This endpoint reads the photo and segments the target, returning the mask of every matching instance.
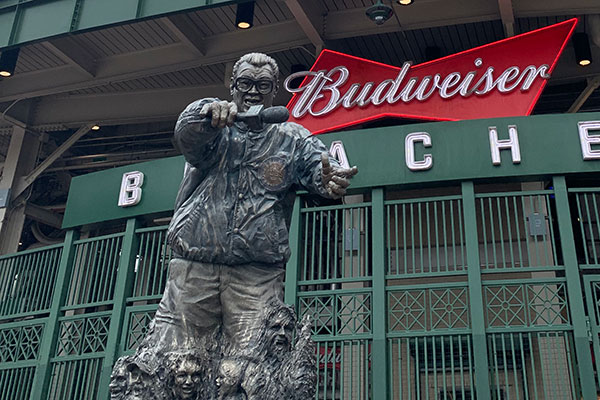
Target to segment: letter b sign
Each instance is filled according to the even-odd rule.
[[[144,173],[137,171],[129,172],[123,174],[119,197],[118,206],[122,207],[126,207],[135,205],[139,203],[141,199],[142,193],[141,185],[143,185],[144,177]]]

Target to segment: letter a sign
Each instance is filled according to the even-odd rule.
[[[400,67],[392,66],[328,50],[322,52],[310,70],[290,75],[285,82],[286,89],[294,94],[287,107],[291,115],[290,120],[302,124],[314,134],[322,133],[384,117],[392,117],[431,120],[456,120],[529,115],[542,91],[577,23],[577,19],[572,19],[547,27],[414,66],[407,63]],[[290,88],[288,83],[297,78],[305,79],[299,88]]]

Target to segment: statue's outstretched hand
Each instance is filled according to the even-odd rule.
[[[230,126],[234,123],[238,110],[237,106],[233,102],[221,101],[214,101],[206,104],[202,107],[199,113],[201,118],[211,118],[211,127],[222,129],[226,126]]]
[[[339,198],[345,195],[347,187],[350,185],[349,179],[353,177],[358,172],[358,168],[354,166],[351,168],[343,168],[331,166],[328,153],[324,152],[321,154],[322,172],[322,182],[328,193],[334,198]]]

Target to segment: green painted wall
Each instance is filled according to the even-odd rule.
[[[73,179],[71,183],[63,224],[63,229],[97,222],[131,217],[165,211],[173,209],[176,195],[183,175],[184,163],[183,157],[179,156],[126,166],[80,176]],[[122,177],[125,172],[139,171],[144,173],[144,182],[142,186],[142,199],[137,205],[128,207],[118,207],[118,201]]]
[[[353,187],[365,187],[457,180],[561,174],[570,173],[600,171],[600,161],[584,161],[582,157],[577,122],[582,121],[600,120],[600,113],[581,113],[517,117],[419,124],[326,134],[318,137],[328,145],[335,140],[342,140],[350,163],[359,167],[359,174],[354,178]],[[508,125],[517,125],[522,160],[520,164],[512,164],[510,150],[501,151],[502,164],[498,167],[492,164],[491,158],[488,127],[497,126],[499,140],[508,139]],[[422,159],[423,153],[433,154],[433,166],[430,170],[413,172],[405,165],[404,142],[406,135],[412,132],[428,132],[432,139],[432,147],[426,149],[420,144],[416,145],[416,160]]]
[[[145,18],[181,11],[239,2],[230,0],[19,0],[0,0],[0,48],[15,45],[62,34]]]
[[[410,185],[463,180],[546,176],[585,172],[600,172],[600,160],[584,161],[582,156],[577,123],[581,121],[600,120],[600,113],[582,113],[448,122],[440,122],[350,131],[320,135],[319,138],[329,146],[333,140],[342,140],[350,163],[359,167],[359,174],[353,178],[352,187],[356,189],[392,185]],[[180,156],[95,173],[75,178],[71,186],[63,227],[70,227],[101,221],[171,210],[182,174],[184,162]],[[499,140],[508,139],[508,125],[517,125],[522,160],[520,164],[512,164],[510,150],[501,150],[502,165],[494,166],[491,161],[488,126],[497,126]],[[426,149],[420,144],[416,144],[416,159],[421,159],[424,152],[433,155],[433,167],[426,171],[411,171],[406,167],[404,149],[405,136],[413,132],[427,132],[431,136],[432,146]],[[127,208],[117,207],[118,196],[123,173],[136,170],[145,172],[142,200],[138,205]]]

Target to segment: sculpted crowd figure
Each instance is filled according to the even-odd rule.
[[[242,57],[234,65],[230,89],[233,101],[205,98],[191,103],[180,115],[175,128],[175,140],[186,160],[185,172],[175,204],[175,212],[168,230],[168,241],[175,254],[169,265],[169,278],[149,333],[133,358],[154,358],[176,370],[171,396],[178,399],[211,398],[215,396],[225,399],[250,398],[272,398],[278,390],[267,392],[256,389],[270,383],[283,385],[283,376],[264,376],[279,369],[267,367],[274,359],[277,364],[290,363],[295,351],[297,364],[303,364],[298,355],[302,353],[310,365],[310,326],[305,320],[299,330],[296,349],[292,351],[292,335],[297,326],[293,310],[282,304],[284,267],[290,255],[288,233],[295,190],[303,189],[330,199],[344,196],[350,178],[357,172],[356,167],[345,169],[328,156],[327,147],[300,125],[288,122],[251,124],[238,120],[241,113],[247,113],[252,106],[271,107],[278,88],[279,69],[275,61],[264,54],[252,53]],[[181,360],[176,363],[166,361],[168,353],[190,351],[203,355],[205,367],[198,365],[198,373],[193,371],[194,358],[170,358]],[[199,374],[219,388],[202,396],[193,381],[200,379]],[[247,353],[251,341],[263,351]],[[168,376],[171,372],[160,372],[162,367],[154,368],[155,374]]]

